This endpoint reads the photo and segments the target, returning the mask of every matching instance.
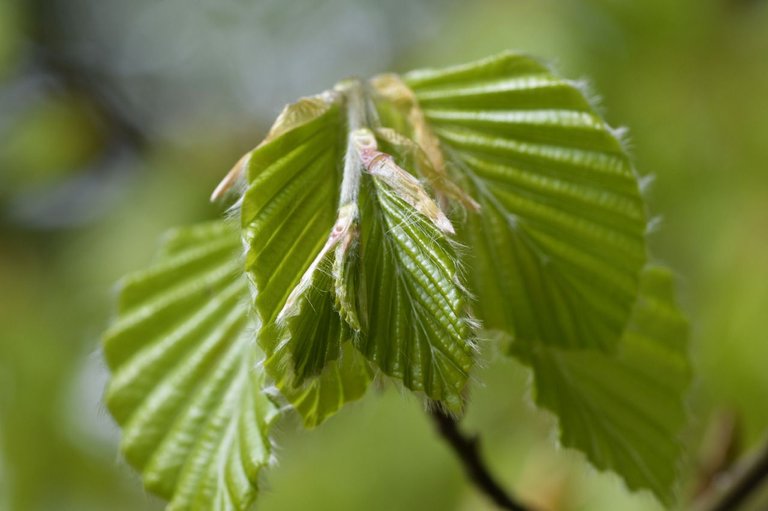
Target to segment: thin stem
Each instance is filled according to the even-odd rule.
[[[465,436],[460,430],[457,422],[454,418],[437,407],[430,409],[429,414],[433,420],[440,434],[453,450],[461,462],[467,475],[475,485],[501,509],[516,511],[530,511],[533,509],[518,502],[503,489],[491,474],[479,451],[479,441],[476,437],[472,438]]]
[[[362,164],[352,138],[352,134],[357,130],[367,127],[367,120],[366,107],[363,86],[359,80],[353,79],[341,83],[337,88],[343,93],[346,100],[347,111],[348,133],[347,147],[345,157],[344,168],[341,186],[339,207],[341,208],[349,204],[356,203],[359,192],[362,168]]]
[[[736,473],[731,476],[731,480],[726,489],[711,503],[701,508],[706,511],[727,511],[739,509],[752,497],[768,483],[768,442],[761,450],[749,463],[746,467],[737,468]]]

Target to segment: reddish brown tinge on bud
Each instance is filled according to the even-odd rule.
[[[369,174],[377,178],[391,188],[396,195],[432,221],[441,231],[451,234],[456,234],[450,221],[435,201],[431,198],[418,180],[408,172],[396,164],[392,156],[378,150],[375,137],[371,131],[366,129],[362,129],[350,134],[357,148],[359,157],[365,169]]]

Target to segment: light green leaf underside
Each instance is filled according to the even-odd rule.
[[[610,469],[621,475],[631,489],[651,489],[665,505],[671,503],[682,450],[679,438],[686,421],[684,397],[690,378],[690,370],[687,360],[687,323],[675,305],[672,278],[667,270],[651,267],[643,273],[640,295],[627,330],[616,353],[612,355],[593,351],[579,351],[540,347],[520,354],[531,366],[535,375],[537,403],[556,413],[559,419],[563,445],[581,450],[596,467]]]
[[[335,219],[340,179],[340,167],[343,157],[343,122],[338,99],[334,96],[326,96],[324,108],[302,109],[303,100],[287,108],[294,115],[282,115],[292,121],[288,129],[273,128],[279,135],[266,141],[252,152],[247,166],[248,184],[242,203],[241,218],[246,249],[246,269],[256,289],[255,305],[260,318],[264,324],[273,323],[288,297],[325,242]]]
[[[364,358],[347,347],[332,301],[325,292],[313,287],[309,296],[302,297],[303,323],[292,317],[286,330],[275,325],[277,316],[326,241],[335,220],[345,140],[343,114],[338,96],[331,92],[311,98],[306,98],[285,108],[266,141],[251,153],[248,165],[248,186],[242,202],[241,218],[246,249],[246,268],[255,290],[255,307],[263,326],[259,341],[268,355],[266,369],[281,393],[302,417],[307,427],[315,426],[340,409],[344,403],[362,397],[372,377],[371,370]],[[288,342],[295,332],[298,344]]]
[[[333,250],[320,261],[307,288],[297,299],[293,313],[284,320],[284,324],[267,326],[262,333],[262,344],[272,354],[267,360],[266,365],[282,394],[301,415],[306,427],[314,427],[341,408],[345,403],[362,397],[374,375],[367,361],[351,344],[353,333],[334,307],[333,281],[331,273]]]
[[[168,508],[176,510],[244,510],[255,500],[260,469],[270,462],[271,450],[268,432],[278,410],[262,391],[263,377],[255,368],[262,353],[255,344],[253,327],[248,317],[248,288],[242,269],[240,239],[236,227],[221,220],[173,231],[166,239],[155,263],[147,270],[134,273],[122,281],[118,318],[105,335],[104,350],[112,374],[106,398],[108,408],[123,430],[121,448],[128,462],[140,472],[147,489],[171,501]]]
[[[284,352],[277,352],[275,356],[269,360],[268,369],[276,378],[276,384],[282,395],[300,415],[306,428],[314,428],[341,409],[347,403],[363,397],[374,376],[373,370],[368,362],[350,342],[343,342],[338,347],[339,353],[336,359],[328,361],[320,374],[296,384],[289,370],[284,366],[290,363]]]
[[[451,173],[481,205],[480,213],[471,213],[463,236],[471,250],[471,280],[478,299],[477,310],[486,327],[503,331],[523,342],[573,348],[613,347],[622,332],[637,294],[638,276],[645,261],[645,212],[634,172],[618,140],[573,83],[558,78],[537,61],[522,55],[507,53],[490,59],[443,70],[415,71],[403,77],[413,90],[431,129],[438,137]]]
[[[465,385],[473,362],[474,340],[466,309],[464,290],[460,284],[456,252],[446,235],[438,229],[435,223],[401,198],[377,176],[367,176],[363,197],[362,259],[369,316],[367,335],[361,335],[357,345],[363,353],[387,374],[399,378],[410,389],[424,392],[428,397],[456,410],[461,408],[462,402],[460,394]]]

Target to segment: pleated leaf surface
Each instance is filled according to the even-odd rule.
[[[646,226],[645,213],[636,175],[619,141],[574,84],[558,77],[537,60],[514,52],[443,70],[415,71],[404,76],[404,81],[413,91],[430,131],[438,138],[447,170],[480,205],[480,212],[470,213],[463,237],[469,247],[472,290],[478,296],[477,311],[486,328],[501,330],[521,342],[572,348],[613,349],[624,328],[637,294],[639,274],[646,258],[644,235]]]
[[[262,342],[272,354],[266,363],[271,374],[275,375],[277,386],[302,417],[306,427],[314,427],[339,410],[345,403],[361,398],[373,377],[373,371],[368,362],[350,342],[355,334],[341,317],[335,306],[331,265],[334,252],[330,251],[321,257],[317,266],[310,274],[310,278],[305,289],[299,293],[291,313],[277,324],[268,325],[261,334]]]
[[[359,349],[385,373],[401,380],[408,389],[423,392],[430,398],[458,411],[462,405],[461,393],[473,363],[474,335],[467,309],[466,292],[462,285],[456,247],[450,240],[445,219],[417,182],[400,168],[390,179],[377,175],[367,176],[363,199],[362,256],[368,314],[367,329],[358,342]],[[402,195],[401,180],[406,182],[405,186],[415,186],[412,196],[407,199]],[[432,212],[431,218],[424,212]]]
[[[339,97],[331,93],[301,100],[287,107],[272,129],[269,136],[250,154],[246,165],[247,187],[242,201],[241,219],[246,250],[246,269],[256,290],[255,307],[263,324],[273,323],[295,287],[326,241],[335,219],[341,175],[340,170],[344,152],[344,119]]]
[[[345,342],[350,340],[333,306],[333,296],[328,293],[323,274],[307,275],[312,281],[307,294],[302,294],[295,305],[300,312],[287,319],[287,324],[276,325],[278,316],[326,242],[335,221],[346,137],[343,103],[339,94],[331,91],[287,106],[264,141],[247,158],[247,186],[241,207],[241,219],[246,252],[246,268],[254,290],[256,311],[263,326],[258,339],[267,354],[266,369],[282,394],[300,414],[308,428],[317,425],[341,408],[345,402],[361,398],[373,376],[365,359]]]
[[[254,325],[249,319],[249,292],[242,266],[242,250],[237,226],[223,220],[175,230],[168,235],[154,264],[125,278],[121,285],[118,316],[104,338],[104,352],[112,374],[106,397],[107,407],[122,428],[121,450],[129,463],[140,472],[146,488],[170,501],[168,510],[246,510],[256,497],[260,469],[269,463],[272,450],[268,434],[277,413],[276,407],[262,391],[263,375],[256,367],[263,355],[255,343]]]
[[[615,354],[609,354],[593,351],[579,351],[542,347],[528,351],[523,347],[521,357],[531,365],[536,375],[536,402],[556,413],[560,421],[562,444],[581,450],[596,467],[616,471],[631,489],[650,489],[668,506],[674,501],[674,488],[682,453],[681,434],[686,422],[684,396],[691,376],[687,358],[687,322],[675,305],[672,277],[668,271],[657,267],[649,267],[643,274],[639,298],[634,308],[631,321]]]

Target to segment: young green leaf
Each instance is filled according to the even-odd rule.
[[[637,178],[619,141],[574,85],[553,75],[549,69],[529,57],[510,52],[481,61],[442,70],[415,71],[404,76],[404,81],[413,91],[424,121],[411,114],[409,118],[425,124],[412,130],[428,141],[433,132],[444,155],[446,171],[461,183],[480,205],[480,213],[471,213],[463,236],[471,252],[470,272],[473,291],[478,295],[478,312],[486,327],[503,331],[521,342],[572,348],[613,348],[622,333],[636,297],[640,271],[645,261],[645,215]]]
[[[373,134],[363,129],[360,158],[369,178],[363,191],[361,250],[368,309],[367,329],[357,342],[360,350],[386,373],[402,380],[406,387],[423,393],[457,411],[462,407],[461,392],[465,385],[473,362],[474,336],[465,301],[466,292],[461,285],[456,248],[448,236],[454,228],[436,203],[430,198],[415,178],[396,164],[392,157],[377,150]]]
[[[104,338],[104,351],[112,373],[106,396],[107,407],[123,429],[121,448],[128,462],[140,472],[147,488],[169,500],[171,510],[245,510],[255,499],[260,469],[269,463],[272,449],[267,432],[277,415],[277,408],[262,391],[263,375],[255,368],[262,355],[254,341],[253,325],[248,316],[248,287],[242,268],[240,238],[235,226],[219,221],[173,231],[166,239],[158,259],[149,269],[129,275],[122,283],[118,317]]]
[[[332,267],[335,253],[332,245],[327,245],[310,267],[301,282],[293,291],[276,323],[266,326],[261,333],[261,342],[271,355],[266,362],[267,368],[284,396],[303,418],[306,427],[314,427],[340,409],[345,403],[362,397],[373,377],[373,373],[368,362],[350,343],[355,333],[347,322],[340,315],[337,308]]]
[[[472,335],[459,282],[456,255],[446,235],[454,233],[450,221],[414,177],[394,163],[391,157],[377,151],[374,134],[366,128],[352,129],[365,121],[365,106],[359,84],[353,81],[340,84],[335,93],[326,94],[327,108],[291,116],[293,124],[252,152],[248,163],[249,181],[242,208],[248,251],[247,266],[255,284],[257,309],[265,326],[259,338],[268,355],[267,368],[281,390],[298,409],[297,398],[313,403],[304,418],[309,426],[336,410],[344,401],[359,397],[371,376],[366,361],[344,345],[350,340],[386,373],[402,379],[406,386],[458,410],[461,405],[460,391],[464,386],[472,360]],[[338,388],[334,399],[330,388],[318,391],[308,398],[326,368],[332,373],[341,368],[349,388]],[[361,216],[358,207],[360,175],[364,170],[372,176],[375,188]],[[341,151],[336,143],[342,122],[350,129],[343,182],[338,181]],[[306,195],[311,200],[322,199],[308,215],[296,206]],[[348,115],[340,115],[337,93],[342,95]],[[290,233],[278,225],[298,222]],[[336,201],[341,205],[334,216]],[[328,401],[332,409],[321,406]]]
[[[319,96],[304,99],[287,107],[276,122],[267,138],[249,154],[245,166],[247,170],[247,187],[241,204],[241,219],[246,251],[246,269],[252,280],[256,293],[255,303],[257,313],[264,324],[273,323],[284,306],[289,296],[326,242],[335,220],[341,174],[340,167],[344,151],[343,120],[340,95],[330,91]]]
[[[537,403],[556,413],[559,419],[563,445],[581,450],[596,467],[610,469],[621,475],[631,489],[651,489],[664,504],[671,504],[682,448],[679,438],[686,421],[684,395],[690,379],[690,370],[687,359],[687,322],[675,306],[672,276],[667,270],[650,266],[643,274],[639,298],[634,308],[631,320],[616,353],[609,354],[592,351],[563,350],[553,347],[535,347],[519,346],[521,358],[531,365],[535,375]]]
[[[328,239],[336,218],[345,138],[341,95],[334,90],[317,96],[303,99],[285,108],[267,137],[247,158],[247,188],[242,201],[241,218],[246,249],[246,268],[255,288],[255,306],[263,326],[258,340],[267,353],[266,369],[281,393],[301,415],[307,428],[315,426],[340,409],[344,403],[362,397],[373,375],[367,361],[348,344],[351,332],[336,310],[334,284],[328,277],[332,271],[335,243]]]

